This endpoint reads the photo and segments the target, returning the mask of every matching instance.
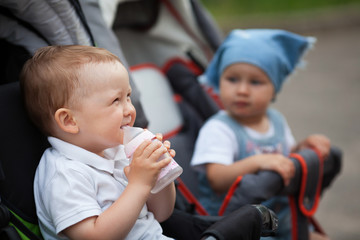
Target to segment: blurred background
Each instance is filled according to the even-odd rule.
[[[305,57],[307,64],[305,69],[298,69],[284,85],[273,106],[279,109],[285,115],[296,139],[300,140],[313,133],[319,133],[327,135],[331,139],[332,144],[342,149],[343,153],[343,162],[342,171],[328,190],[324,194],[315,217],[332,240],[351,240],[360,239],[360,207],[359,203],[360,193],[359,187],[360,179],[360,39],[360,0],[305,0],[299,1],[277,0],[259,0],[255,1],[245,0],[202,0],[203,5],[207,8],[225,34],[236,28],[278,28],[288,30],[299,34],[317,37],[317,42],[314,48]]]
[[[315,30],[327,30],[335,28],[339,28],[357,25],[359,28],[360,10],[360,0],[278,0],[259,0],[255,1],[245,0],[200,0],[203,4],[210,12],[214,17],[219,25],[226,33],[230,30],[236,28],[279,28],[296,31],[307,32]]]

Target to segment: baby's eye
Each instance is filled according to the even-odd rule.
[[[229,82],[234,83],[236,83],[238,80],[238,78],[234,77],[228,77],[226,78]]]
[[[121,100],[119,98],[115,98],[113,101],[113,103],[117,103]]]
[[[252,85],[261,85],[263,82],[259,80],[256,79],[252,79],[251,82]]]
[[[131,93],[130,91],[127,95],[127,99],[128,101],[131,100]]]

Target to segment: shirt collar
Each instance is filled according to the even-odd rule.
[[[74,161],[78,161],[90,166],[99,170],[105,171],[113,174],[113,173],[118,161],[123,162],[121,161],[127,160],[124,150],[123,145],[120,145],[116,147],[107,149],[103,152],[105,157],[102,157],[96,154],[77,146],[54,137],[48,137],[48,140],[52,147],[58,151],[69,159]]]

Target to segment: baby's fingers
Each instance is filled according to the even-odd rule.
[[[325,136],[320,134],[315,134],[310,136],[309,136],[306,143],[307,143],[308,146],[314,148],[318,150],[322,157],[326,158],[328,155],[330,151],[331,144],[329,139]]]
[[[157,165],[157,167],[161,168],[161,169],[167,166],[171,161],[172,160],[170,156],[168,157],[167,157],[161,160],[156,163]]]
[[[316,147],[320,153],[322,157],[326,159],[328,156],[330,152],[330,149],[331,145],[329,140],[327,139],[323,139]]]
[[[291,180],[295,175],[295,167],[293,163],[291,162],[287,163],[289,164],[284,164],[282,168],[281,173],[280,173],[284,181],[284,185],[286,186],[290,184]]]
[[[143,159],[147,159],[152,158],[150,159],[155,160],[159,157],[164,153],[168,151],[167,150],[162,144],[160,141],[154,141],[146,140],[135,150],[134,155],[134,157],[139,157]]]
[[[170,148],[169,153],[171,156],[172,157],[174,158],[176,154],[176,151],[172,149],[171,150]]]
[[[172,157],[174,158],[176,154],[175,150],[171,149],[170,148],[171,144],[170,141],[166,140],[166,142],[165,140],[163,144],[167,149],[168,151],[171,156]]]
[[[157,133],[155,136],[157,137],[155,138],[162,142],[163,138],[163,135],[160,133]]]
[[[163,142],[163,145],[168,149],[170,149],[171,144],[170,141],[166,140]]]

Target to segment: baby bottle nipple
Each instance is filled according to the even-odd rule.
[[[135,127],[130,127],[126,126],[128,127],[123,127],[124,133],[124,139],[123,141],[125,149],[126,156],[131,159],[133,154],[136,149],[144,140],[149,139],[155,141],[159,141],[155,137],[155,135],[149,131],[141,128]],[[165,187],[172,182],[179,176],[180,176],[183,170],[176,162],[172,157],[170,162],[167,166],[162,169],[160,173],[156,184],[150,193],[157,193]],[[169,153],[165,153],[158,159],[161,160],[165,158],[171,157]]]

